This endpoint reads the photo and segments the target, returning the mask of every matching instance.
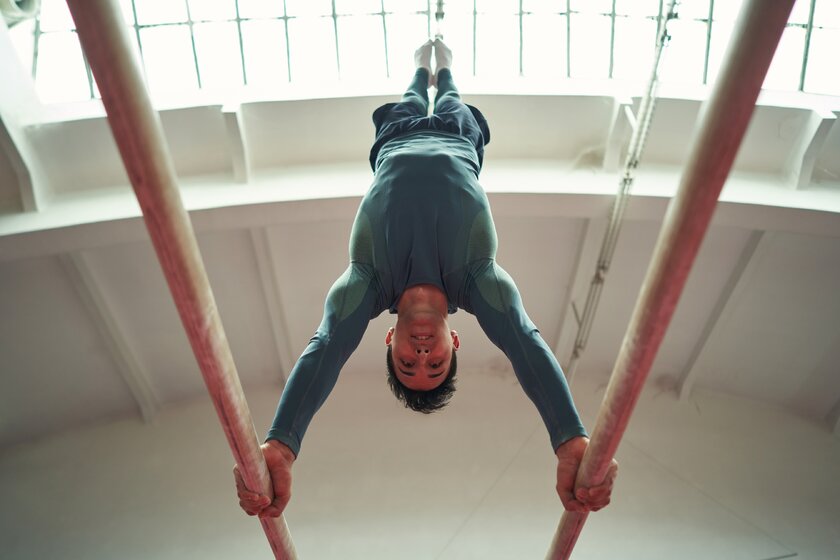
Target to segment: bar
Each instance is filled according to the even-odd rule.
[[[742,7],[721,69],[701,112],[677,194],[669,205],[657,243],[603,401],[590,442],[579,469],[576,485],[591,486],[603,481],[623,435],[673,313],[713,214],[720,192],[729,173],[746,130],[761,87],[795,0],[747,0]],[[565,560],[569,558],[587,517],[586,513],[564,512],[548,552],[547,560]]]
[[[190,221],[178,192],[174,167],[165,139],[158,114],[154,110],[119,5],[114,0],[69,0],[68,4],[83,48],[101,93],[112,131],[142,211],[147,228],[183,324],[236,462],[248,487],[268,496],[273,496],[271,482],[233,360]],[[283,516],[260,520],[276,560],[294,560],[296,553]]]

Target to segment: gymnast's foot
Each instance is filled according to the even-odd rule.
[[[423,68],[427,70],[429,77],[429,85],[432,85],[431,56],[435,44],[430,40],[428,40],[415,51],[415,62],[416,68]]]
[[[442,68],[451,69],[453,56],[450,48],[440,39],[436,39],[434,42],[435,57],[436,63],[436,72],[439,72]]]

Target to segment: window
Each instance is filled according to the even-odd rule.
[[[383,79],[406,73],[413,49],[436,30],[435,0],[120,0],[127,26],[132,27],[153,97],[247,86],[281,88],[288,86]],[[454,73],[491,81],[522,77],[544,80],[583,79],[645,80],[648,76],[654,50],[659,12],[667,8],[667,0],[447,0],[442,28],[456,55]],[[840,52],[840,3],[832,0],[797,0],[765,82],[764,88],[840,95],[840,75],[834,69],[835,53]],[[31,68],[39,95],[45,103],[78,101],[99,96],[81,51],[70,14],[63,0],[43,0],[39,19],[22,23],[11,30],[22,63]],[[742,0],[683,0],[662,69],[662,81],[701,85],[712,81],[718,70]]]

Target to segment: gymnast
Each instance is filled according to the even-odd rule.
[[[525,311],[515,282],[495,261],[497,238],[488,200],[478,180],[490,131],[481,111],[462,102],[451,75],[452,52],[440,39],[424,43],[415,53],[416,73],[400,102],[383,105],[372,114],[377,133],[369,158],[375,176],[357,211],[349,242],[349,266],[328,291],[322,322],[290,374],[262,450],[272,479],[273,498],[247,490],[238,467],[233,468],[241,508],[248,514],[271,518],[281,515],[290,498],[292,466],[309,423],[335,385],[340,370],[360,342],[369,322],[386,309],[397,316],[395,325],[385,334],[387,382],[395,396],[409,409],[427,414],[443,408],[454,394],[459,334],[448,326],[448,316],[460,308],[475,316],[487,337],[508,357],[522,388],[535,405],[544,422],[557,459],[556,490],[566,511],[596,511],[608,505],[618,465],[614,460],[601,484],[588,488],[575,487],[576,474],[589,441],[556,358]],[[434,113],[428,115],[428,88],[435,85]],[[434,74],[431,67],[433,52],[436,65]]]

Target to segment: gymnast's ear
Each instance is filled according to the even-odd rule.
[[[453,346],[455,350],[458,350],[460,346],[460,339],[458,334],[456,330],[451,330],[450,333],[452,338]]]
[[[390,345],[392,340],[394,331],[394,327],[390,327],[386,334],[385,341],[385,345]]]

